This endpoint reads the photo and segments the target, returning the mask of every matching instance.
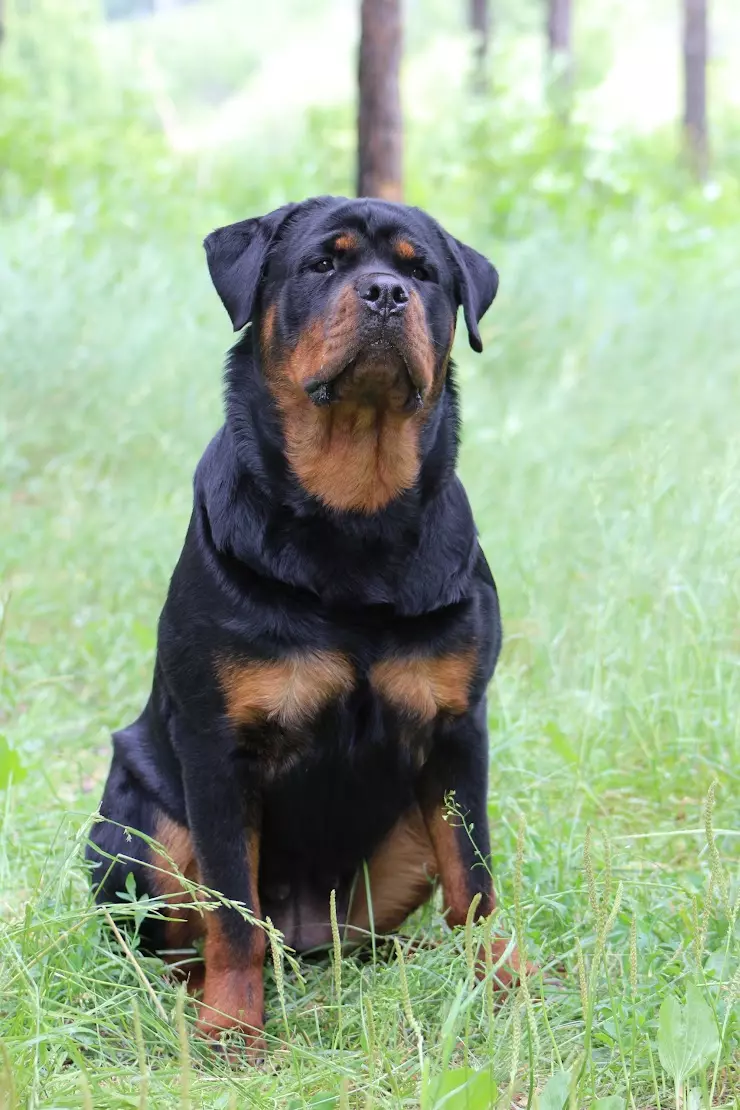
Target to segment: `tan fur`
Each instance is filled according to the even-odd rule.
[[[170,951],[162,953],[168,963],[181,964],[180,973],[189,979],[188,990],[205,990],[200,1009],[199,1030],[210,1036],[235,1025],[262,1028],[262,970],[266,940],[261,929],[254,929],[246,962],[243,954],[233,954],[216,912],[203,913],[192,907],[182,910],[175,909],[182,902],[192,903],[194,897],[184,889],[181,876],[197,883],[200,879],[189,830],[161,814],[155,828],[155,837],[166,852],[153,851],[153,864],[162,870],[154,872],[156,889],[172,908],[165,930]],[[257,832],[249,832],[247,839],[246,852],[249,864],[251,907],[256,916],[260,916],[258,885],[259,859],[259,838]],[[190,948],[205,934],[204,960],[205,966],[182,959],[182,950]]]
[[[449,926],[454,927],[465,924],[472,897],[470,872],[461,858],[458,840],[460,835],[468,836],[466,832],[455,827],[459,819],[452,815],[447,814],[443,805],[432,814],[427,823],[443,888],[443,899]],[[478,910],[478,917],[486,916],[494,907],[492,898],[483,899]]]
[[[345,353],[353,344],[357,320],[356,293],[347,285],[334,301],[330,317],[326,320],[321,318],[314,320],[301,335],[295,346],[277,359],[269,359],[266,367],[268,380],[278,403],[281,407],[286,391],[290,394],[295,393],[289,386],[304,385],[319,374],[324,367],[340,366],[345,360]],[[310,403],[301,388],[301,393],[306,403]]]
[[[416,253],[414,247],[408,240],[402,238],[394,241],[393,247],[397,255],[401,258],[406,261],[412,260],[416,257]]]
[[[277,373],[270,367],[274,372],[268,376],[278,403],[281,404],[284,390],[291,386],[300,386],[303,394],[303,386],[317,374],[326,361],[326,338],[322,321],[318,320],[309,326],[301,336],[296,346],[285,359],[281,360]]]
[[[425,311],[420,297],[416,290],[411,290],[406,311],[406,339],[416,367],[420,370],[423,378],[423,393],[428,393],[434,383],[435,369],[435,353],[429,337],[426,322]],[[444,361],[442,371],[443,381],[447,360]]]
[[[261,928],[254,928],[251,933],[251,943],[248,953],[234,950],[216,912],[208,914],[208,926],[204,953],[206,970],[203,1000],[199,1008],[198,1029],[201,1034],[213,1037],[228,1029],[239,1028],[249,1035],[251,1049],[263,1051],[265,1045],[260,1035],[263,1027],[263,968],[265,952],[265,934]],[[259,915],[259,902],[254,910]]]
[[[368,866],[370,892],[375,929],[379,933],[396,931],[406,918],[432,895],[434,880],[441,879],[447,922],[452,927],[465,924],[471,900],[471,876],[461,858],[458,837],[466,834],[454,826],[458,818],[446,815],[446,807],[442,804],[425,821],[419,808],[415,806],[400,819],[373,855]],[[364,875],[360,873],[348,919],[348,937],[359,941],[371,925]],[[483,917],[492,911],[495,903],[492,895],[480,903],[477,917]]]
[[[420,810],[416,805],[399,820],[373,855],[368,867],[373,924],[378,933],[394,932],[414,910],[427,901],[433,892],[437,868],[433,847]],[[348,918],[347,939],[360,941],[371,925],[364,872],[358,876],[355,894]]]
[[[171,960],[178,961],[178,950],[191,948],[196,940],[204,934],[203,915],[192,904],[197,898],[183,886],[182,878],[198,884],[199,876],[190,831],[162,813],[155,824],[154,837],[165,851],[152,850],[152,862],[157,870],[152,871],[153,885],[159,896],[165,899],[170,909],[164,929],[168,949],[174,950]],[[177,909],[182,904],[188,905],[188,909]]]
[[[448,925],[453,928],[465,925],[473,896],[472,876],[460,855],[460,838],[468,836],[468,832],[458,826],[459,818],[445,813],[446,806],[441,806],[427,818],[427,827],[433,846],[437,869],[443,887],[443,901]],[[518,950],[514,947],[506,962],[495,974],[494,989],[508,988],[516,981],[521,970],[521,960]],[[484,894],[477,907],[476,920],[482,920],[494,912],[496,903],[492,886],[488,894]],[[508,937],[499,937],[491,941],[491,956],[494,966],[504,956],[509,945]],[[485,952],[482,946],[478,950],[476,964],[476,978],[483,979],[486,974]],[[527,964],[527,975],[535,975],[538,970],[534,964]]]
[[[218,912],[212,912],[207,915],[207,929],[204,953],[205,961],[205,981],[203,999],[199,1011],[198,1028],[203,1035],[216,1036],[223,1030],[238,1028],[248,1034],[250,1049],[264,1051],[264,1042],[260,1036],[263,1024],[263,968],[266,946],[265,932],[259,927],[251,928],[249,949],[235,951],[222,927]],[[260,852],[259,834],[254,830],[249,830],[246,848],[249,871],[249,894],[250,908],[257,919],[261,917],[258,883]]]
[[[359,243],[357,235],[350,233],[344,233],[337,238],[334,243],[334,250],[349,250],[358,248]]]
[[[354,670],[348,659],[339,652],[321,652],[315,651],[274,661],[255,661],[243,663],[236,661],[223,661],[219,667],[219,678],[226,702],[227,715],[235,724],[248,725],[265,720],[275,722],[285,727],[296,726],[312,718],[331,701],[348,692],[354,684]]]
[[[437,657],[427,656],[385,659],[374,665],[370,672],[370,682],[382,698],[397,708],[419,718],[423,722],[429,722],[441,711],[459,715],[464,713],[468,705],[468,695],[476,664],[475,651],[469,650],[464,652]]]
[[[267,309],[264,315],[261,338],[263,350],[269,350],[273,340],[274,334],[276,315],[276,308],[275,304],[271,304]]]
[[[337,403],[326,409],[316,409],[305,396],[290,399],[283,407],[287,457],[294,471],[306,490],[329,507],[338,510],[353,510],[370,514],[377,511],[403,492],[413,487],[420,469],[419,442],[420,421],[417,416],[408,417],[388,410],[378,410],[349,402]]]
[[[424,308],[418,293],[412,291],[406,313],[406,342],[427,401],[421,412],[410,414],[394,410],[392,391],[389,387],[388,407],[365,406],[351,400],[338,400],[328,408],[317,408],[305,393],[305,385],[324,373],[329,379],[355,352],[358,306],[356,292],[348,285],[339,293],[326,320],[318,319],[308,326],[295,346],[284,355],[266,358],[266,376],[281,414],[287,460],[304,488],[333,510],[374,513],[414,485],[420,470],[419,438],[422,427],[443,386],[447,361],[446,357],[435,380],[435,353],[428,335]]]
[[[182,892],[181,876],[196,882],[194,851],[189,830],[162,813],[155,824],[154,837],[166,852],[166,856],[158,851],[153,851],[153,863],[162,870],[154,872],[154,882],[161,896],[165,896]]]
[[[443,804],[430,814],[425,821],[419,808],[415,807],[402,816],[373,855],[368,867],[373,926],[378,934],[396,932],[408,916],[427,901],[433,892],[435,878],[442,881],[443,903],[449,927],[460,927],[466,923],[472,896],[471,875],[461,858],[458,838],[468,834],[454,825],[457,820],[453,815],[447,819]],[[364,874],[360,872],[344,935],[350,943],[361,943],[371,926]],[[494,979],[494,989],[510,987],[516,980],[521,969],[519,952],[514,948],[504,966],[499,968]],[[508,937],[498,937],[491,942],[491,954],[494,965],[503,957],[509,944]],[[479,902],[476,917],[479,921],[495,910],[495,898],[492,891]],[[485,953],[482,947],[477,952],[476,977],[483,978],[486,973]],[[537,968],[529,963],[527,970],[529,975],[536,974]]]

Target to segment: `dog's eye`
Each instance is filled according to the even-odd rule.
[[[333,259],[328,258],[324,258],[312,264],[310,268],[313,272],[322,273],[329,272],[335,268]]]
[[[415,266],[411,272],[412,277],[416,280],[421,281],[425,281],[429,279],[429,274],[425,267],[421,266]]]

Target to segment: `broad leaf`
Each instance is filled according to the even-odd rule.
[[[26,772],[16,751],[10,747],[9,743],[5,737],[0,734],[0,789],[6,789],[10,782],[17,783],[25,778]]]
[[[569,1096],[571,1079],[570,1072],[561,1071],[551,1076],[542,1092],[537,1097],[538,1110],[562,1110]]]
[[[497,1089],[489,1070],[476,1071],[469,1068],[461,1068],[447,1071],[430,1081],[424,1099],[424,1110],[491,1110],[495,1105]]]
[[[580,757],[568,738],[554,722],[549,722],[544,729],[544,733],[548,738],[552,747],[555,751],[562,759],[571,764],[577,764]]]
[[[591,1110],[624,1110],[625,1106],[625,1099],[617,1094],[599,1098],[592,1102],[591,1106]]]
[[[683,1006],[674,995],[667,996],[661,1005],[659,1014],[658,1045],[661,1064],[668,1075],[679,1083],[706,1067],[714,1058],[721,1045],[713,1013],[695,986],[689,983],[686,1002]]]

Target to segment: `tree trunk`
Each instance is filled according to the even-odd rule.
[[[357,192],[359,196],[373,196],[395,201],[402,201],[402,143],[403,137],[400,95],[400,65],[402,46],[401,0],[361,0],[361,33],[359,57],[358,170]]]
[[[469,0],[469,7],[470,27],[475,39],[474,56],[473,83],[475,91],[484,94],[488,86],[488,65],[491,22],[489,0]]]
[[[548,19],[547,24],[549,87],[556,111],[564,117],[568,115],[572,85],[572,19],[571,0],[548,0]]]
[[[548,42],[550,55],[561,54],[569,55],[571,47],[571,0],[549,0],[548,21]]]
[[[707,67],[707,0],[684,0],[684,27],[683,44],[684,66],[684,131],[686,150],[689,161],[698,178],[704,181],[708,170],[707,91],[706,73]]]

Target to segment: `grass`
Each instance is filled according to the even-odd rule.
[[[79,852],[107,770],[110,731],[137,714],[149,687],[156,619],[189,516],[191,472],[220,417],[220,360],[229,339],[226,319],[209,285],[198,241],[209,219],[180,237],[89,245],[66,224],[41,213],[2,232],[1,562],[0,728],[21,758],[26,775],[0,795],[0,1107],[54,1107],[309,1107],[395,1107],[437,1107],[474,1109],[494,1104],[525,1106],[537,1091],[543,1107],[580,1106],[614,1095],[633,1108],[737,1106],[740,1095],[740,922],[737,917],[740,882],[740,424],[738,240],[729,232],[682,255],[652,241],[640,224],[578,243],[543,227],[519,243],[487,244],[502,273],[502,292],[484,329],[485,355],[458,352],[466,413],[462,468],[502,599],[507,641],[491,692],[491,824],[501,929],[516,929],[542,967],[562,969],[559,986],[539,978],[495,1008],[487,984],[474,985],[467,956],[475,938],[448,932],[432,906],[375,955],[300,964],[301,978],[279,957],[267,973],[269,1058],[259,1071],[212,1056],[191,1036],[193,1010],[152,961],[124,949],[91,905]],[[709,1013],[709,1048],[686,1076],[670,1059],[684,1044],[663,1003],[675,993],[693,1039]],[[445,1101],[441,1077],[463,1067],[485,1074]]]

